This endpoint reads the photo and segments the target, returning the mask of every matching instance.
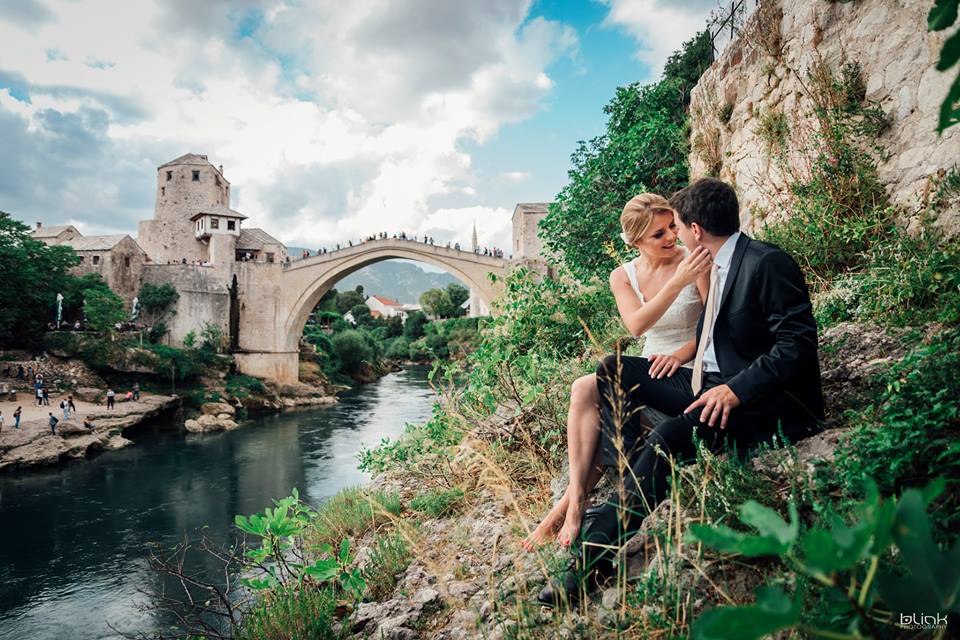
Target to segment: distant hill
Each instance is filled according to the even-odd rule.
[[[403,303],[417,303],[422,293],[433,288],[443,288],[454,282],[459,282],[456,278],[446,273],[427,272],[415,264],[393,260],[388,260],[371,265],[355,272],[338,282],[335,286],[339,291],[355,289],[358,285],[362,285],[366,295],[377,294],[391,298]]]

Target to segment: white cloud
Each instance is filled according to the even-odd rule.
[[[659,76],[668,57],[686,41],[704,29],[711,10],[717,8],[717,0],[600,0],[610,8],[604,24],[622,29],[638,42],[637,58],[649,66],[649,80]]]
[[[445,0],[379,0],[361,3],[304,3],[275,0],[211,1],[198,5],[191,1],[53,0],[45,4],[50,17],[0,21],[0,39],[5,43],[0,68],[0,91],[0,134],[16,143],[22,158],[11,168],[20,183],[36,183],[30,190],[0,180],[0,208],[27,218],[76,221],[92,231],[135,230],[135,220],[151,216],[156,166],[185,152],[207,153],[215,164],[223,163],[233,186],[234,206],[250,216],[250,222],[296,245],[327,245],[380,230],[432,231],[438,240],[470,228],[460,222],[473,212],[498,221],[485,231],[491,244],[503,230],[502,208],[436,210],[429,202],[450,194],[477,197],[470,156],[460,148],[465,140],[485,141],[505,125],[533,116],[553,87],[548,68],[561,56],[574,55],[578,38],[571,27],[541,18],[527,19],[531,0],[494,0],[482,3],[450,3]],[[70,143],[73,154],[57,153]]]
[[[518,182],[523,181],[529,178],[530,174],[524,171],[509,171],[501,173],[501,177],[506,180],[514,182]]]

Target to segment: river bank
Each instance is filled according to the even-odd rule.
[[[357,451],[398,435],[406,422],[419,423],[429,417],[434,398],[425,368],[413,368],[343,392],[335,405],[266,413],[246,419],[242,428],[227,432],[197,435],[179,429],[175,423],[158,420],[130,432],[134,445],[75,464],[37,469],[30,473],[0,475],[0,520],[13,525],[0,528],[0,640],[31,638],[64,638],[90,640],[166,635],[174,621],[144,607],[163,603],[143,592],[159,590],[160,581],[145,560],[155,543],[168,550],[188,537],[194,542],[204,535],[228,545],[238,534],[234,521],[235,514],[260,512],[296,486],[304,497],[317,505],[344,488],[367,483],[371,476],[356,469]],[[199,578],[215,580],[222,577],[222,566],[198,554],[190,566]]]

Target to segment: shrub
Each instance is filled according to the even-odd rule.
[[[317,511],[313,529],[308,535],[309,542],[318,548],[324,545],[339,545],[340,541],[349,536],[360,536],[401,513],[402,506],[398,496],[356,488],[347,488],[332,497]]]
[[[334,629],[335,615],[337,601],[330,588],[313,586],[308,583],[298,587],[278,589],[259,599],[258,603],[244,615],[240,628],[236,636],[238,640],[286,640],[292,638],[308,640],[326,640],[344,637]]]
[[[400,534],[396,533],[378,538],[370,553],[369,560],[364,569],[367,588],[367,598],[374,600],[380,600],[392,592],[398,581],[398,575],[405,571],[410,562],[412,554],[408,545]]]
[[[342,369],[348,373],[355,373],[360,370],[362,363],[370,360],[373,354],[367,339],[362,332],[352,329],[334,334],[332,341],[332,346],[341,363]]]
[[[439,518],[452,514],[457,506],[464,497],[464,492],[459,488],[456,487],[451,489],[427,491],[419,494],[412,499],[409,506],[413,510],[423,512],[434,518]]]
[[[394,360],[406,360],[409,356],[410,343],[407,338],[400,336],[392,339],[386,350],[385,355],[388,358]]]

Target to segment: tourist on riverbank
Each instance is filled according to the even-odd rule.
[[[2,432],[2,430],[4,423],[4,417],[2,411],[0,411],[0,432]]]
[[[35,388],[35,395],[37,402],[37,406],[43,406],[43,390],[41,386],[37,385]]]
[[[59,420],[54,416],[52,412],[49,412],[49,423],[51,430],[52,435],[56,435],[56,425],[58,424]]]
[[[13,415],[15,422],[15,429],[19,429],[22,412],[22,407],[18,406],[16,410],[14,411]]]
[[[19,380],[24,380],[25,378],[25,371],[22,365],[18,365],[18,367],[16,377]]]
[[[71,412],[76,412],[77,410],[75,403],[73,399],[72,395],[68,395],[67,401],[68,403],[68,407]]]
[[[133,400],[137,402],[140,398],[140,390],[139,383],[134,383],[132,390],[133,390]]]
[[[90,419],[88,418],[90,417],[85,417],[83,421],[83,427],[89,429],[87,430],[92,430],[94,429],[94,425]]]
[[[48,406],[50,405],[49,396],[49,389],[44,386],[42,389],[42,398],[43,404],[44,406]]]
[[[112,388],[108,388],[106,395],[107,409],[113,409],[115,404],[115,393]]]
[[[68,421],[70,414],[70,407],[65,399],[61,400],[59,405],[61,409],[64,421]]]

